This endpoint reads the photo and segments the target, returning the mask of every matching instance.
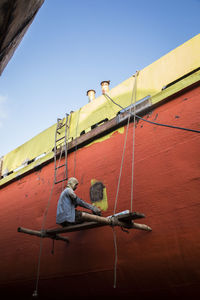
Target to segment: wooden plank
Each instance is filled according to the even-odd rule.
[[[66,237],[61,236],[56,233],[55,233],[51,235],[50,235],[45,231],[41,231],[33,230],[21,227],[20,226],[17,230],[18,232],[25,233],[31,235],[32,235],[43,238],[51,238],[51,239],[64,241],[68,243],[69,243],[69,239]]]
[[[72,225],[67,226],[62,228],[58,228],[47,230],[46,229],[46,233],[50,234],[61,233],[78,231],[82,230],[91,229],[104,226],[111,225],[108,221],[106,225],[106,223],[88,222],[84,222],[84,223]],[[143,218],[145,217],[145,215],[141,213],[135,212],[130,212],[125,214],[119,215],[117,216],[118,220],[123,222],[127,224],[120,224],[123,225],[126,227],[130,227],[130,221],[134,219]]]
[[[105,226],[120,226],[123,228],[132,229],[136,229],[148,231],[149,231],[153,230],[148,226],[144,224],[139,224],[132,221],[134,219],[141,218],[145,217],[145,215],[140,213],[127,211],[129,212],[125,213],[123,211],[120,215],[120,213],[113,216],[107,217],[103,217],[91,214],[84,212],[82,212],[82,219],[85,220],[87,221],[79,224],[71,225],[65,227],[45,230],[43,231],[38,231],[25,228],[21,227],[18,228],[18,232],[20,232],[44,238],[50,238],[58,240],[62,240],[68,242],[69,242],[68,238],[57,235],[68,232],[72,232],[95,228]],[[89,219],[91,221],[87,222]]]
[[[124,221],[134,220],[137,219],[144,218],[145,216],[144,214],[137,212],[128,212],[130,213],[123,214],[118,216],[118,219]]]
[[[104,226],[108,226],[110,224],[103,224],[92,222],[85,222],[81,224],[72,225],[61,228],[57,228],[50,230],[46,230],[46,233],[50,235],[59,233],[60,234],[69,232],[73,232],[78,231],[92,229]],[[131,229],[136,229],[148,231],[152,231],[152,229],[148,226],[144,224],[139,224],[134,222],[131,227],[126,227],[124,228]]]
[[[66,238],[59,235],[60,234],[70,232],[74,232],[84,230],[92,229],[104,226],[108,226],[110,224],[105,224],[94,222],[83,222],[85,223],[67,226],[62,228],[58,228],[46,230],[43,234],[42,232],[29,229],[28,229],[21,227],[18,228],[18,232],[24,233],[37,236],[39,237],[48,238],[52,238],[58,240],[62,240],[67,239],[66,242],[68,242],[70,241]],[[136,229],[148,231],[152,231],[152,229],[148,226],[144,224],[139,224],[134,222],[131,227],[128,227],[128,229]]]
[[[85,222],[80,224],[70,225],[65,227],[52,229],[46,230],[46,233],[49,234],[61,233],[72,232],[79,231],[83,230],[96,228],[99,227],[106,226],[106,224],[101,224],[94,222]]]

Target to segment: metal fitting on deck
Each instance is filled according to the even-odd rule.
[[[96,91],[92,89],[91,89],[87,91],[86,95],[88,96],[88,100],[90,100],[87,102],[91,102],[95,100],[95,95]]]
[[[101,84],[102,94],[105,94],[109,92],[109,90],[110,80],[106,81],[102,81]]]

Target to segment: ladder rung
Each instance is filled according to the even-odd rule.
[[[65,138],[65,137],[66,136],[62,137],[55,141],[57,142]]]
[[[57,129],[60,129],[66,125],[64,124],[60,125],[59,125]]]
[[[62,182],[67,180],[69,178],[65,178],[65,179],[58,181],[55,182],[55,184]]]
[[[68,132],[69,128],[68,121],[68,114],[66,114],[66,119],[65,123],[62,119],[57,119],[57,126],[55,134],[55,138],[54,155],[54,159],[55,163],[54,170],[54,184],[58,184],[58,183],[66,181],[68,179],[67,170],[67,156],[68,138]],[[66,163],[62,165],[58,166],[56,166],[56,158],[59,152],[62,156],[62,152],[64,147],[65,147],[65,155]],[[66,178],[62,179],[63,180],[55,181],[57,180],[56,175],[58,169],[64,167],[65,165],[66,171]],[[61,127],[62,129],[65,125],[65,132],[63,137],[58,138],[61,133]],[[71,121],[71,116],[70,114],[69,125]],[[62,142],[61,140],[65,139]],[[60,143],[57,142],[61,141]],[[57,149],[60,148],[60,150]]]
[[[58,169],[66,165],[64,164],[62,165],[57,167],[54,169]]]

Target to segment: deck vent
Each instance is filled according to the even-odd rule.
[[[102,81],[101,84],[102,94],[105,94],[109,92],[109,88],[110,82],[109,80],[107,81]]]
[[[95,100],[95,95],[96,91],[92,89],[88,90],[86,94],[88,97],[88,102],[91,102]]]

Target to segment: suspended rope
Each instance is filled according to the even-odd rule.
[[[135,75],[135,81],[132,93],[131,102],[131,106],[130,106],[127,124],[126,133],[123,150],[119,175],[117,189],[114,207],[114,211],[113,214],[115,214],[117,205],[119,190],[124,160],[126,144],[130,120],[131,115],[132,116],[134,117],[133,128],[133,141],[132,162],[132,169],[131,190],[131,210],[132,212],[133,204],[133,192],[134,178],[134,174],[135,144],[135,136],[136,122],[136,118],[153,125],[161,126],[170,128],[175,129],[187,131],[196,133],[200,133],[200,130],[198,130],[187,128],[176,126],[160,123],[155,122],[147,120],[141,117],[136,114],[136,108],[137,86],[137,79],[139,72],[137,71]],[[112,227],[113,232],[114,246],[115,251],[114,270],[114,283],[113,287],[116,288],[117,270],[117,259],[118,261],[117,252],[117,246],[116,233],[114,228]],[[109,95],[105,94],[104,93],[105,98],[110,100],[113,103],[119,107],[124,110],[125,108],[123,107],[112,99]],[[132,114],[131,109],[131,108],[133,104],[133,97],[134,99],[134,110]]]
[[[80,108],[78,112],[77,120],[76,127],[76,132],[75,141],[76,141],[75,145],[74,160],[74,175],[73,175],[75,178],[76,165],[76,161],[77,147],[77,137],[79,122],[79,120],[81,108]]]
[[[117,188],[115,201],[113,214],[117,213],[116,212],[117,205],[118,199],[119,191],[121,180],[123,166],[125,154],[126,146],[127,139],[129,126],[130,122],[130,117],[131,115],[129,114],[126,130],[126,133],[124,143],[122,156],[121,161],[120,170],[118,179],[118,183]]]
[[[129,127],[131,115],[131,110],[128,117],[128,119],[126,128],[126,132],[124,142],[122,155],[120,169],[118,180],[116,195],[114,206],[113,214],[117,213],[116,212],[117,205],[119,192],[123,167],[125,154],[127,140]],[[114,227],[112,226],[113,233],[114,247],[114,280],[113,287],[116,288],[117,276],[117,266],[118,258],[117,249],[117,245],[116,232]],[[132,173],[131,192],[131,209],[132,211],[133,193],[133,186],[134,166],[134,152],[133,150],[132,159]],[[131,100],[131,104],[134,104],[133,103],[133,98],[135,103],[136,101],[136,84],[137,80],[138,72],[136,72],[132,93]],[[134,151],[134,147],[135,143],[134,144],[135,136],[135,128],[133,128],[133,149]],[[130,111],[131,109],[131,108],[132,105],[130,107]],[[107,96],[105,93],[105,97]]]
[[[40,241],[40,245],[38,261],[37,271],[36,280],[36,284],[35,289],[32,295],[33,297],[37,297],[38,295],[38,288],[40,272],[41,259],[43,244],[43,239],[41,236]],[[50,206],[50,204],[52,197],[55,184],[55,181],[53,181],[53,183],[50,194],[46,208],[44,213],[42,226],[41,227],[41,231],[43,232],[45,228],[45,226],[48,210]],[[61,147],[60,155],[59,160],[58,166],[60,164],[61,156],[62,158],[63,147]]]
[[[200,133],[200,130],[198,130],[187,128],[175,126],[161,123],[154,122],[143,118],[136,114],[135,113],[135,117],[144,121],[151,124],[159,126],[168,127],[174,129],[183,130],[196,133]],[[108,99],[112,102],[119,107],[124,110],[125,108],[123,107],[112,99],[111,97],[106,94],[105,95],[107,99]],[[132,117],[133,114],[134,113],[130,113]]]
[[[33,297],[37,297],[38,295],[38,287],[40,271],[41,258],[42,252],[43,243],[43,239],[41,236],[40,241],[40,247],[38,261],[37,271],[36,282],[35,290],[33,294]],[[53,183],[50,194],[49,199],[47,204],[46,209],[44,213],[43,221],[41,229],[42,233],[44,231],[46,219],[49,207],[50,207],[50,204],[53,193],[53,189],[54,189],[55,184],[53,181]]]
[[[159,123],[148,120],[141,117],[137,115],[136,116],[137,118],[142,120],[148,123],[159,126],[168,127],[173,129],[177,129],[187,131],[196,133],[200,133],[200,130],[198,130],[187,128],[181,127],[170,125]]]
[[[59,168],[62,157],[64,147],[65,147],[65,162],[66,170],[64,171],[63,178],[66,178],[67,180],[67,175],[64,174],[66,173],[67,174],[67,159],[68,149],[69,131],[69,127],[71,123],[71,113],[70,115],[70,119],[68,124],[67,125],[68,120],[68,116],[66,113],[65,135],[65,139],[64,146],[62,145],[64,144],[60,144],[60,154],[57,168]],[[41,258],[42,252],[43,243],[43,239],[41,236],[40,241],[40,247],[38,261],[37,273],[36,280],[36,285],[35,290],[32,295],[33,297],[37,297],[38,295],[38,287],[40,271]],[[54,179],[53,183],[48,201],[44,214],[43,221],[41,229],[41,232],[44,232],[45,226],[48,210],[50,206],[51,198],[52,200],[53,190],[56,182]],[[51,253],[54,254],[54,241],[53,239],[52,249]],[[65,180],[63,180],[62,183],[62,192],[64,188],[64,184]],[[68,131],[67,129],[68,127]]]
[[[126,128],[125,140],[124,141],[123,151],[122,155],[120,168],[118,180],[116,195],[115,200],[113,214],[117,213],[116,212],[117,205],[119,192],[123,167],[125,154],[127,139],[129,127],[131,115],[131,106],[133,105],[130,105],[130,111],[128,117]],[[134,77],[135,77],[132,93],[131,100],[131,104],[133,104],[133,98],[135,103],[136,101],[136,85],[138,73],[137,71]],[[133,195],[133,191],[132,193],[133,188],[133,184],[134,168],[134,152],[133,150],[132,163],[132,171],[131,196],[131,208],[132,210]],[[135,127],[133,130],[133,149],[134,149],[135,131]],[[104,94],[105,97],[109,99],[111,98],[106,94]],[[114,101],[113,99],[112,101]]]
[[[130,209],[131,213],[133,209],[133,205],[134,187],[134,170],[135,152],[135,141],[136,123],[136,107],[137,89],[137,79],[139,72],[140,71],[136,71],[135,78],[134,86],[133,88],[131,102],[131,106],[133,105],[133,97],[134,99],[134,114],[133,131],[133,141],[132,158],[132,164],[131,181],[131,201]],[[130,109],[130,114],[131,112],[131,108]]]
[[[117,249],[117,245],[116,232],[114,226],[112,226],[113,233],[114,249],[115,253],[114,258],[114,279],[113,288],[116,288],[117,276],[117,264],[118,258]]]

